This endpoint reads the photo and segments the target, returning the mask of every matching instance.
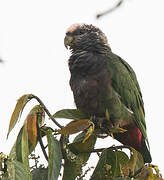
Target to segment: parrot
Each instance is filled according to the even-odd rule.
[[[91,24],[87,24],[72,24],[66,31],[64,42],[65,47],[70,50],[71,54],[68,60],[68,65],[70,73],[70,86],[73,93],[74,101],[77,108],[83,112],[88,114],[90,117],[103,118],[107,119],[106,114],[108,113],[110,120],[114,127],[120,127],[127,131],[113,133],[114,138],[124,145],[129,146],[140,152],[145,163],[151,163],[152,161],[148,139],[145,118],[144,104],[139,84],[135,72],[129,64],[119,56],[113,53],[107,39],[106,35],[97,27]]]

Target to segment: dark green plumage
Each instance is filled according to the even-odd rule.
[[[146,139],[147,139],[146,130],[146,124],[145,119],[144,106],[142,98],[142,96],[138,82],[136,78],[136,76],[133,70],[129,65],[129,64],[119,57],[111,52],[109,54],[108,69],[110,70],[108,71],[113,73],[112,80],[112,86],[116,92],[120,95],[120,99],[123,104],[134,113],[135,118],[134,119],[136,123],[140,129]]]
[[[98,28],[94,26],[84,24],[80,25],[76,24],[71,26],[68,30],[66,34],[65,41],[65,45],[70,47],[72,54],[69,60],[69,67],[71,74],[70,85],[74,95],[74,99],[77,107],[78,108],[91,116],[95,116],[101,118],[105,118],[105,113],[107,109],[111,120],[115,126],[119,126],[128,130],[124,133],[117,133],[113,136],[122,143],[131,146],[140,152],[143,156],[145,162],[151,162],[151,157],[147,146],[148,142],[146,131],[145,115],[144,110],[144,106],[140,89],[136,76],[133,70],[128,63],[112,52],[108,44],[107,39],[103,32]]]

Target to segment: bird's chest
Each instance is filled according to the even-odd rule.
[[[75,103],[77,107],[78,108],[91,115],[96,115],[100,116],[104,114],[105,107],[105,102],[107,91],[109,85],[110,79],[107,74],[107,72],[104,68],[102,71],[98,72],[95,74],[83,76],[80,76],[76,74],[72,74],[71,76],[70,83],[72,91],[73,91]]]

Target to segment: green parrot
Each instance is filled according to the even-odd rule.
[[[75,103],[78,109],[88,114],[89,116],[99,118],[106,118],[106,112],[108,112],[111,121],[114,126],[122,128],[127,131],[123,133],[118,132],[113,134],[114,138],[125,145],[131,146],[142,154],[145,163],[150,163],[152,160],[149,149],[149,145],[146,131],[146,127],[144,105],[141,92],[135,73],[129,64],[120,57],[112,52],[105,35],[100,29],[92,25],[82,24],[73,24],[67,29],[64,41],[65,46],[70,48],[71,55],[68,61],[69,69],[71,74],[70,85],[73,92]]]

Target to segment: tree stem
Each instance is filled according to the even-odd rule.
[[[104,148],[94,149],[91,151],[90,150],[91,154],[93,152],[98,153],[96,152],[101,152],[106,149],[114,150],[126,148],[129,149],[131,147],[124,145],[120,145],[122,146],[113,146],[108,148]]]
[[[97,14],[96,18],[98,19],[99,18],[107,14],[112,12],[118,8],[119,6],[120,8],[120,6],[123,2],[123,0],[120,0],[115,6],[101,13]]]
[[[43,153],[46,160],[48,161],[48,156],[45,150],[45,149],[41,136],[39,125],[38,124],[38,120],[37,122],[37,126],[38,136],[38,140]]]
[[[34,95],[31,96],[36,99],[40,104],[51,120],[60,128],[64,127],[58,123],[53,117],[42,101],[40,100],[41,99]]]

